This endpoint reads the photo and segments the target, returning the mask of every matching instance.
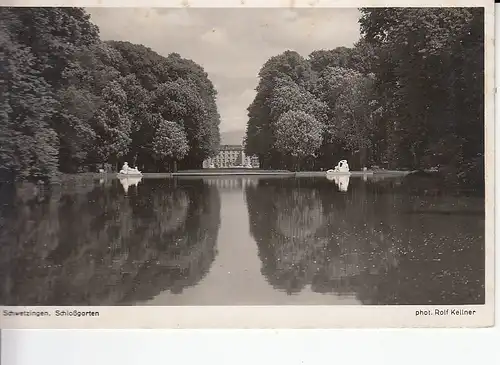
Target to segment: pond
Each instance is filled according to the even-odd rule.
[[[50,191],[2,187],[0,221],[0,305],[337,305],[480,304],[485,301],[484,278],[484,196],[448,190],[432,185],[423,187],[405,178],[336,177],[329,180],[325,177],[305,178],[237,177],[230,176],[205,178],[149,178],[121,180],[110,178],[68,183]]]

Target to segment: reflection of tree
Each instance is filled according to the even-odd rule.
[[[404,195],[393,215],[402,226],[400,227],[399,264],[397,268],[390,268],[388,272],[378,280],[376,290],[372,282],[366,281],[360,291],[360,298],[364,301],[386,304],[408,304],[417,305],[434,304],[438,305],[455,304],[484,304],[485,296],[484,286],[485,278],[484,265],[485,261],[484,248],[484,199],[463,196],[459,198],[443,195]]]
[[[418,209],[424,207],[457,207],[457,200],[439,196],[428,197],[405,194],[405,188],[398,179],[376,182],[351,179],[349,191],[342,193],[335,190],[327,179],[314,180],[308,179],[270,180],[259,181],[258,186],[246,188],[251,232],[257,243],[262,264],[262,273],[274,288],[297,294],[308,284],[314,292],[326,293],[355,294],[364,304],[378,304],[477,303],[484,299],[484,244],[482,223],[472,224],[461,218],[459,210],[438,219],[427,211],[424,215]]]
[[[321,252],[328,252],[331,248],[326,236],[323,206],[316,190],[308,187],[294,189],[292,180],[262,180],[257,187],[248,187],[246,191],[252,234],[255,238],[259,247],[259,255],[263,263],[263,274],[275,288],[285,290],[289,293],[300,292],[310,281],[313,273],[311,269],[313,264],[319,257]]]
[[[306,237],[314,235],[319,228],[323,223],[323,212],[315,190],[307,190],[303,191],[291,191],[289,195],[284,195],[280,192],[282,196],[276,200],[276,210],[278,214],[277,219],[277,227],[279,232],[288,238],[297,237]]]
[[[27,193],[19,193],[10,201],[2,200],[0,243],[0,270],[3,284],[0,288],[1,305],[109,305],[130,304],[151,298],[164,290],[180,291],[185,287],[196,285],[208,271],[216,255],[216,240],[220,223],[220,202],[217,189],[207,186],[200,180],[191,181],[187,184],[181,181],[144,179],[140,184],[125,195],[118,179],[100,184],[96,182],[84,188],[42,194],[23,200]]]

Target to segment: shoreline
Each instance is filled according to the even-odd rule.
[[[201,170],[193,171],[183,171],[174,173],[170,172],[166,173],[144,173],[141,175],[133,175],[127,176],[114,172],[106,173],[90,172],[71,174],[60,174],[57,180],[44,183],[40,182],[28,181],[20,182],[25,183],[39,185],[56,185],[72,183],[80,183],[87,180],[89,181],[97,179],[136,179],[185,178],[223,177],[235,176],[236,177],[243,177],[294,178],[321,177],[349,176],[350,177],[403,177],[413,172],[407,171],[396,171],[392,170],[372,171],[352,171],[348,173],[339,172],[326,174],[326,171],[311,171],[295,172],[283,170],[262,170],[252,171],[248,170],[240,171],[220,171],[206,172]],[[0,183],[15,183],[10,181],[0,181]]]
[[[96,177],[104,177],[111,176],[123,179],[132,178],[130,179],[141,178],[161,178],[184,177],[205,177],[228,176],[258,176],[281,177],[315,177],[338,176],[351,176],[355,177],[360,176],[384,176],[388,177],[393,176],[404,176],[412,173],[408,171],[391,171],[387,170],[379,171],[352,171],[348,173],[342,172],[330,173],[328,174],[324,171],[309,171],[297,172],[278,170],[266,170],[252,171],[248,170],[242,171],[237,171],[233,170],[229,171],[220,171],[183,171],[172,173],[143,173],[141,176],[137,175],[124,176],[117,173],[96,173]]]

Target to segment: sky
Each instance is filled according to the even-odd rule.
[[[320,9],[302,8],[252,8],[248,9],[228,8],[90,8],[91,19],[100,29],[101,39],[127,41],[144,45],[165,56],[173,52],[179,53],[182,57],[191,59],[203,67],[218,91],[217,103],[221,119],[220,132],[245,131],[247,119],[247,108],[254,98],[260,68],[271,57],[279,54],[286,50],[294,50],[306,57],[314,50],[335,48],[341,46],[350,47],[360,38],[358,19],[360,14],[356,8],[324,8]]]

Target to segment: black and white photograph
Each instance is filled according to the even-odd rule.
[[[487,244],[488,230],[486,202],[490,199],[487,177],[487,125],[493,126],[486,116],[485,7],[186,7],[32,7],[0,7],[0,307],[125,307],[298,306],[417,306],[421,311],[439,306],[481,306],[487,303]]]

